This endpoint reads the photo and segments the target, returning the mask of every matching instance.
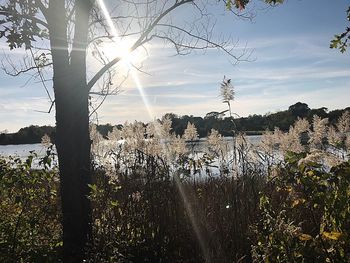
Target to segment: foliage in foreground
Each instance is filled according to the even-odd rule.
[[[307,122],[300,120],[291,128],[288,134],[281,134],[277,129],[274,134],[267,134],[265,140],[271,139],[270,144],[277,141],[272,138],[277,134],[279,139],[279,143],[284,153],[284,162],[274,167],[269,179],[270,190],[261,194],[260,203],[261,217],[259,222],[255,227],[257,242],[252,248],[253,259],[258,262],[348,262],[350,255],[350,164],[349,158],[350,146],[350,112],[345,112],[339,119],[336,125],[328,125],[328,120],[315,116],[311,130]],[[302,144],[303,133],[307,140]]]
[[[62,245],[61,238],[60,209],[58,199],[58,180],[56,171],[47,169],[51,164],[51,160],[47,156],[42,159],[40,165],[43,169],[32,169],[32,163],[36,156],[33,152],[24,161],[18,158],[0,159],[0,262],[57,262],[59,259],[59,252]]]
[[[138,163],[113,177],[102,168],[95,169],[95,182],[91,186],[91,198],[93,202],[94,232],[94,241],[86,258],[88,262],[202,262],[215,259],[226,262],[248,259],[251,242],[248,237],[249,227],[257,218],[257,206],[263,178],[253,175],[238,179],[224,177],[209,178],[196,181],[169,176],[168,167],[159,159],[139,155]],[[61,255],[62,235],[60,224],[59,201],[57,197],[57,172],[53,170],[33,168],[31,155],[26,161],[16,160],[1,160],[0,180],[1,188],[1,216],[0,221],[1,245],[0,262],[58,262]]]
[[[250,225],[256,221],[258,207],[259,191],[263,182],[262,178],[254,177],[247,177],[237,180],[230,178],[213,178],[200,181],[184,181],[166,176],[156,179],[139,175],[132,179],[122,180],[117,183],[109,179],[101,172],[96,185],[91,186],[93,191],[92,197],[94,208],[94,229],[95,241],[91,255],[91,262],[114,262],[118,260],[122,262],[226,262],[249,261],[251,241],[249,239]],[[153,169],[158,169],[155,162]]]
[[[270,182],[273,190],[268,194],[262,194],[260,201],[260,208],[262,212],[262,217],[256,229],[258,239],[257,243],[253,248],[253,252],[256,262],[347,262],[350,257],[350,184],[350,162],[348,161],[333,167],[328,171],[323,170],[320,164],[312,161],[304,162],[302,158],[306,154],[290,154],[286,166],[278,170],[278,174]]]
[[[171,121],[167,119],[151,124],[147,129],[139,123],[129,124],[109,134],[109,144],[92,128],[94,156],[94,183],[90,185],[93,208],[93,220],[94,240],[86,257],[89,262],[306,262],[345,262],[350,255],[349,247],[350,211],[350,165],[348,159],[350,140],[350,114],[346,111],[335,125],[329,125],[326,119],[315,116],[311,125],[306,119],[300,119],[285,133],[277,129],[264,135],[260,144],[254,147],[243,136],[236,136],[233,141],[227,141],[214,129],[208,137],[206,148],[202,144],[201,154],[194,141],[198,136],[195,125],[189,123],[183,138],[170,133]],[[14,158],[0,161],[0,185],[1,189],[0,218],[0,262],[57,262],[60,256],[61,243],[60,212],[57,194],[57,173],[55,169],[46,169],[51,165],[50,152],[41,161],[41,167],[33,168],[34,154],[24,161]]]

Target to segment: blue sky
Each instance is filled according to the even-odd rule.
[[[168,112],[200,116],[204,116],[207,112],[224,110],[225,106],[218,97],[219,85],[224,75],[231,78],[236,92],[236,98],[233,104],[233,111],[242,116],[253,114],[262,114],[286,109],[292,104],[299,101],[305,102],[312,108],[327,106],[330,110],[350,106],[350,52],[343,54],[336,50],[329,49],[329,43],[334,34],[342,32],[347,24],[345,11],[350,1],[308,0],[290,0],[277,8],[262,8],[259,4],[255,6],[256,16],[252,22],[235,19],[224,10],[214,10],[217,20],[216,34],[230,35],[239,42],[236,51],[238,55],[246,45],[252,53],[250,62],[243,62],[233,66],[226,55],[215,50],[183,56],[175,56],[172,48],[157,43],[149,48],[149,56],[144,62],[143,70],[149,74],[138,73],[145,94],[155,116],[159,117]],[[0,101],[0,130],[16,131],[20,128],[31,124],[40,125],[56,123],[54,111],[49,114],[37,112],[48,110],[50,103],[42,86],[34,81],[25,84],[29,76],[13,78],[1,72]],[[116,124],[134,120],[149,121],[150,119],[138,90],[131,78],[118,95],[109,97],[98,111],[99,122]],[[17,59],[21,56],[21,51],[9,52],[1,42],[2,58],[7,54]],[[182,16],[187,15],[185,10]]]

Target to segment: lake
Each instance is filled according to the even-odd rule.
[[[0,156],[17,156],[23,158],[27,157],[28,156],[30,151],[34,151],[40,156],[41,156],[45,155],[46,151],[46,146],[45,148],[42,144],[38,143],[39,144],[29,144],[9,145],[0,145]]]
[[[35,151],[38,155],[39,156],[44,156],[46,152],[46,148],[41,144],[39,143],[37,144],[31,144],[9,145],[0,145],[0,156],[17,156],[21,158],[24,158],[28,156],[30,151]],[[261,141],[261,136],[259,135],[256,135],[252,136],[247,136],[248,140],[251,144],[256,145]],[[201,138],[199,142],[201,144],[205,142],[207,138]],[[227,141],[233,139],[230,137],[226,137]]]

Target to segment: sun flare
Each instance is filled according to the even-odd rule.
[[[120,37],[117,29],[114,24],[107,8],[103,0],[97,0],[98,4],[104,16],[111,31],[113,38],[108,41],[102,43],[99,47],[99,51],[110,61],[118,57],[121,58],[121,61],[126,68],[129,69],[138,64],[148,57],[148,54],[144,55],[143,53],[138,50],[130,50],[134,43],[129,39],[122,38]]]
[[[144,56],[137,50],[131,51],[130,48],[132,46],[130,42],[124,41],[108,41],[110,42],[105,42],[100,45],[99,50],[108,61],[110,61],[116,58],[121,58],[121,63],[122,61],[123,65],[128,67],[129,68],[133,65],[134,65],[138,64],[144,60]]]

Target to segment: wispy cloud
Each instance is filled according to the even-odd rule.
[[[350,66],[349,53],[342,54],[336,50],[329,49],[329,41],[344,25],[346,1],[335,3],[323,0],[319,3],[314,1],[290,1],[278,9],[274,9],[259,15],[255,24],[236,21],[232,24],[231,18],[217,17],[225,22],[218,24],[218,29],[242,38],[235,50],[239,53],[247,47],[254,51],[252,55],[253,62],[244,62],[234,66],[226,55],[215,50],[194,53],[187,56],[174,56],[174,48],[156,43],[149,47],[149,57],[143,63],[143,68],[148,74],[138,73],[139,78],[156,117],[160,117],[167,112],[173,112],[180,115],[189,114],[204,116],[207,112],[224,110],[225,106],[218,96],[219,85],[224,75],[231,79],[236,90],[236,100],[233,105],[233,110],[243,116],[256,113],[261,114],[271,111],[287,109],[290,105],[298,101],[306,102],[311,107],[343,108],[349,106],[350,90]],[[40,114],[34,110],[47,110],[50,104],[41,85],[32,83],[24,88],[19,88],[26,81],[25,77],[10,79],[2,73],[0,91],[0,130],[7,129],[13,130],[31,124],[54,123],[54,114]],[[149,117],[135,84],[130,77],[124,84],[119,95],[109,97],[98,111],[100,122],[121,123],[127,120],[136,120],[148,121]],[[118,66],[115,81],[116,85],[123,80],[122,64]],[[96,64],[89,64],[89,74],[91,75],[101,67]],[[23,50],[17,49],[11,54],[18,58],[24,54]],[[311,17],[307,7],[314,5],[316,16]],[[8,50],[5,43],[1,42],[0,49]],[[299,16],[289,15],[298,12]],[[329,15],[332,11],[334,16]]]

